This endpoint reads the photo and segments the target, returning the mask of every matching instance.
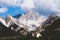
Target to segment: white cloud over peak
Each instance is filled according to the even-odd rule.
[[[34,0],[25,0],[23,4],[21,5],[22,7],[31,8],[35,8],[33,1]]]
[[[33,9],[41,11],[41,10],[47,12],[47,11],[51,11],[55,12],[55,11],[60,13],[60,0],[0,0],[0,3],[3,3],[9,6],[17,6],[23,8],[25,10],[32,10]],[[40,13],[37,11],[36,11],[36,12]]]
[[[0,8],[0,13],[3,13],[7,11],[9,9],[5,8]]]
[[[49,14],[48,12],[52,11],[51,12],[57,12],[56,14],[60,14],[60,0],[24,0],[24,2],[22,4],[23,5],[23,8],[24,10],[33,10],[34,11],[33,9],[38,10],[36,12],[40,13],[40,12],[37,12],[42,10],[44,12],[45,11],[46,13],[45,14]],[[42,14],[42,13],[41,14]],[[44,13],[43,13],[44,14]]]

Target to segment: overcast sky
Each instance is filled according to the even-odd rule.
[[[56,15],[60,15],[60,0],[0,0],[0,16],[4,16],[4,17],[8,14],[12,15],[12,16],[17,14],[21,14],[28,10],[28,11],[31,10],[37,12],[39,14],[41,15],[39,16],[45,16],[43,17],[50,15],[52,12],[58,14]]]

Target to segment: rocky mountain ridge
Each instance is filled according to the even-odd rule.
[[[12,30],[18,31],[22,28],[28,32],[29,33],[32,31],[36,31],[39,27],[42,28],[40,27],[45,20],[44,18],[38,15],[36,14],[38,13],[32,12],[27,12],[26,14],[22,14],[18,19],[13,17],[9,15],[7,15],[6,19],[0,18],[0,22],[8,28],[10,28],[10,27],[11,25],[15,24],[20,27],[16,27],[16,29],[13,27],[11,27]]]

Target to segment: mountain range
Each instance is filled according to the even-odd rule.
[[[15,32],[16,31],[17,31],[22,27],[23,28],[28,32],[30,32],[36,30],[39,26],[40,28],[40,25],[46,20],[37,14],[38,13],[33,12],[29,11],[31,12],[28,12],[24,14],[20,14],[13,16],[7,15],[5,19],[1,18],[0,17],[0,22],[4,25],[9,28],[10,26],[10,24],[11,26],[13,22],[14,23],[20,27],[16,28]],[[13,26],[12,29],[14,29]]]
[[[10,35],[14,33],[18,33],[18,34],[27,35],[27,34],[31,33],[31,34],[34,37],[46,36],[46,38],[50,37],[50,35],[54,35],[54,36],[57,36],[58,35],[58,37],[60,37],[59,35],[60,35],[59,31],[60,32],[60,17],[54,14],[51,14],[47,19],[44,18],[37,14],[36,12],[31,12],[30,10],[29,12],[23,14],[18,14],[14,16],[7,15],[5,19],[4,18],[0,17],[0,25],[1,27],[0,27],[0,31],[3,25],[3,32],[4,30],[9,32],[10,31],[11,32],[12,31],[13,33],[11,33]],[[54,35],[54,34],[57,34],[57,35]],[[6,34],[7,35],[8,33],[6,32],[7,34]],[[6,35],[4,34],[5,32],[3,34]],[[47,37],[47,36],[49,36]],[[6,30],[5,30],[6,29]],[[11,31],[10,30],[11,30]],[[1,32],[2,32],[2,31]],[[59,35],[58,35],[59,34]]]

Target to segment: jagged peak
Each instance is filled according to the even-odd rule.
[[[45,19],[43,18],[37,13],[32,11],[29,11],[24,14],[22,14],[22,16],[18,19],[20,20],[24,20],[22,19],[29,20],[27,19],[32,20],[38,20],[40,18],[41,19]]]
[[[11,20],[11,16],[9,15],[7,15],[5,21],[6,19],[6,23],[7,23]]]

